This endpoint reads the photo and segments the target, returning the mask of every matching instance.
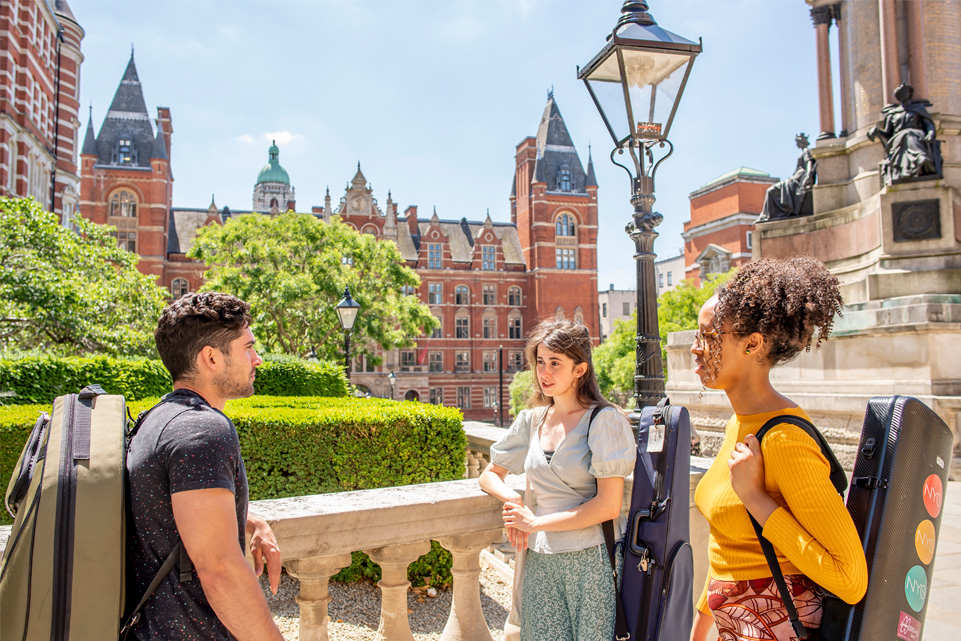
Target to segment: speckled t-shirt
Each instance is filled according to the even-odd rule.
[[[245,545],[245,529],[248,501],[248,485],[236,430],[229,418],[209,405],[199,394],[185,390],[178,390],[165,396],[144,420],[131,442],[126,462],[129,481],[127,550],[127,608],[135,606],[173,548],[180,541],[172,511],[171,493],[200,489],[225,488],[234,493],[238,527],[238,540],[242,551]],[[224,640],[232,638],[209,604],[195,572],[191,581],[180,583],[178,563],[145,604],[140,621],[131,631],[132,637],[142,640],[176,639],[181,640]]]

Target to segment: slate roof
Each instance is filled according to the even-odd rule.
[[[596,178],[591,154],[589,149],[589,154],[587,174],[586,179],[585,186],[588,187],[592,186],[597,188],[598,184]]]
[[[537,151],[532,182],[541,182],[547,184],[547,192],[560,191],[559,174],[561,169],[566,168],[571,172],[571,189],[568,193],[587,195],[585,187],[587,178],[569,133],[552,94],[548,99],[538,130],[536,138]]]
[[[92,118],[92,108],[91,106],[87,128],[83,144],[81,154],[97,155],[98,151],[97,150],[96,136],[94,130]]]
[[[132,52],[127,66],[96,140],[96,144],[98,159],[97,164],[134,168],[150,168],[150,160],[153,154],[155,137],[153,128],[144,99]],[[136,158],[132,164],[119,165],[113,161],[113,154],[118,141],[123,138],[131,140],[132,145],[136,150]]]
[[[500,241],[506,264],[526,265],[523,255],[516,227],[513,223],[490,223],[490,227],[485,226],[485,222],[462,220],[449,220],[437,219],[436,223],[441,233],[445,236],[454,262],[471,262],[474,257],[474,244],[486,228],[490,228]],[[417,260],[421,240],[432,225],[434,219],[417,218],[418,237],[412,237],[405,218],[399,218],[397,245],[403,259],[413,261]]]
[[[167,254],[186,254],[191,248],[199,230],[212,214],[210,208],[203,209],[199,208],[175,208],[170,210],[168,233]],[[251,212],[239,212],[235,213],[225,206],[217,215],[222,223],[226,223],[232,216],[243,215]]]
[[[76,19],[69,6],[65,0],[55,0],[54,5],[57,14],[61,14],[73,21],[76,22]]]
[[[168,160],[165,141],[162,128],[158,126],[156,136],[154,142],[151,158]]]

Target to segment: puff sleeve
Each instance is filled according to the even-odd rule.
[[[504,436],[490,447],[491,463],[505,468],[512,474],[523,474],[526,460],[530,446],[531,438],[530,432],[533,410],[522,410]]]
[[[636,447],[629,421],[622,413],[613,407],[608,407],[599,412],[590,428],[588,443],[591,454],[590,474],[596,478],[619,477],[629,477],[633,472],[636,459]]]

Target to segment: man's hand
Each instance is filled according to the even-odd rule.
[[[261,517],[248,513],[246,525],[246,531],[250,536],[249,548],[254,561],[255,572],[258,577],[262,575],[265,562],[266,562],[270,586],[272,593],[277,594],[281,572],[281,555],[279,546],[269,524]]]

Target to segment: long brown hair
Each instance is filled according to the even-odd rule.
[[[575,367],[582,363],[587,363],[587,370],[584,375],[575,380],[578,402],[583,408],[595,405],[600,407],[613,406],[603,395],[600,390],[591,358],[592,346],[589,330],[582,324],[563,319],[550,319],[541,322],[530,332],[525,350],[525,354],[532,376],[532,393],[527,403],[529,408],[551,405],[554,400],[542,393],[536,372],[537,350],[539,345],[543,344],[553,352],[565,355],[573,360]]]

